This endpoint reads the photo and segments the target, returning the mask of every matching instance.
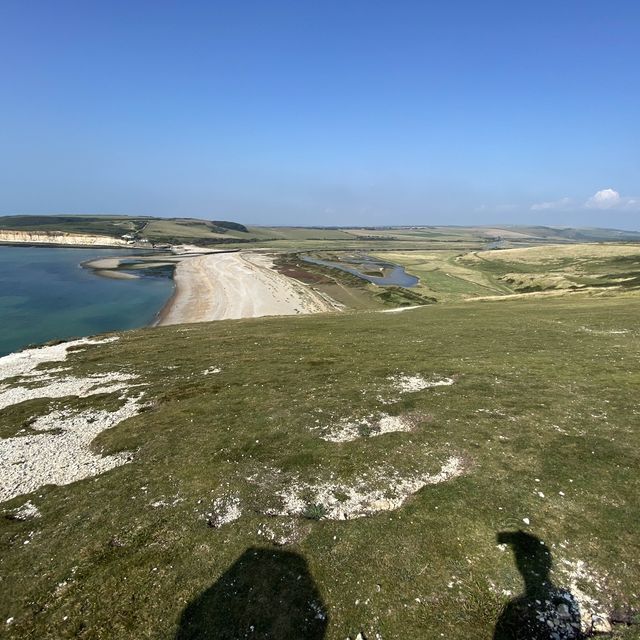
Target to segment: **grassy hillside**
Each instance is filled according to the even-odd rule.
[[[583,244],[559,246],[553,245],[524,249],[515,249],[491,252],[475,252],[456,259],[459,264],[482,272],[498,286],[507,286],[517,293],[557,290],[600,289],[637,289],[640,285],[640,246],[636,244],[608,244]]]
[[[498,295],[513,293],[505,283],[497,282],[475,264],[469,264],[464,258],[469,255],[476,255],[471,253],[447,250],[425,252],[421,251],[411,252],[402,252],[396,251],[374,254],[380,257],[404,266],[408,272],[420,278],[420,282],[416,288],[421,294],[433,297],[440,301],[454,301],[476,296]]]
[[[146,410],[99,435],[92,448],[104,454],[129,451],[132,461],[100,475],[63,486],[50,485],[3,503],[0,524],[0,616],[6,638],[170,638],[215,637],[263,637],[265,626],[285,636],[343,640],[362,632],[368,638],[491,638],[504,605],[522,590],[521,577],[503,532],[524,529],[547,544],[529,551],[538,562],[541,548],[551,553],[553,583],[584,599],[591,611],[640,611],[639,465],[638,390],[640,383],[640,298],[608,296],[593,299],[577,294],[570,300],[524,300],[434,305],[401,313],[366,313],[222,322],[128,332],[114,342],[70,352],[67,362],[44,365],[54,378],[128,373],[130,388],[101,395],[29,400],[0,410],[2,438],[35,437],[34,417],[52,411],[113,410],[140,393]],[[15,515],[28,499],[41,517]],[[632,638],[638,626],[619,631]],[[38,383],[10,382],[30,389]]]
[[[81,233],[101,235],[119,238],[126,234],[131,235],[137,239],[145,239],[155,243],[194,243],[206,245],[224,242],[230,243],[255,240],[256,236],[249,233],[243,225],[231,222],[202,220],[183,218],[155,218],[148,216],[137,217],[125,216],[94,216],[70,215],[68,216],[8,216],[0,217],[0,229],[22,231],[62,231],[70,233]]]
[[[579,290],[595,292],[610,290],[630,291],[640,288],[640,245],[633,243],[623,244],[603,243],[599,244],[581,244],[549,245],[516,249],[462,252],[449,250],[431,251],[389,251],[372,254],[381,258],[405,266],[408,272],[421,278],[415,292],[441,301],[454,301],[468,298],[531,293],[569,293]]]
[[[248,232],[238,229],[230,229],[214,222],[192,219],[162,219],[156,218],[148,222],[142,230],[140,236],[154,243],[165,243],[178,244],[182,243],[201,244],[217,244],[223,242],[236,242],[249,241],[251,237]]]
[[[404,306],[501,296],[526,295],[562,295],[583,291],[595,296],[605,292],[632,292],[640,289],[640,244],[624,243],[550,245],[504,250],[478,251],[455,251],[450,249],[400,251],[400,250],[346,252],[342,251],[300,252],[283,252],[275,262],[282,272],[321,290],[351,309],[380,308],[386,305],[386,297],[393,296],[392,306]],[[419,278],[418,284],[410,288],[381,288],[353,275],[331,267],[310,264],[303,260],[306,254],[349,267],[362,270],[363,256],[370,256],[383,262],[402,265],[408,273]],[[377,271],[369,275],[380,275]]]

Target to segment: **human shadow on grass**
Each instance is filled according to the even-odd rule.
[[[525,586],[524,593],[510,601],[505,607],[497,623],[493,636],[494,640],[578,640],[584,638],[581,629],[580,611],[576,599],[569,591],[556,587],[550,579],[549,574],[552,564],[552,556],[547,546],[537,536],[521,531],[497,533],[497,543],[510,545],[514,553],[516,565],[522,576]]]
[[[297,553],[271,549],[248,548],[224,574],[210,587],[188,604],[182,614],[175,640],[237,640],[243,638],[254,640],[288,640],[293,639],[320,640],[324,637],[328,621],[325,605],[311,576],[305,559]]]

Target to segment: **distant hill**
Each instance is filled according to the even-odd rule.
[[[603,228],[583,228],[532,226],[512,226],[507,228],[539,238],[550,239],[564,239],[579,242],[608,241],[610,240],[621,241],[640,241],[640,232]]]
[[[489,243],[500,243],[493,246],[515,246],[529,244],[579,242],[640,242],[640,232],[593,228],[576,228],[516,225],[467,227],[463,226],[378,226],[356,227],[320,226],[305,227],[287,226],[247,226],[239,222],[222,220],[207,220],[192,218],[112,215],[16,215],[0,217],[0,230],[89,234],[121,239],[124,235],[130,240],[145,240],[151,243],[194,244],[203,246],[244,243],[259,243],[279,249],[313,248],[355,250],[398,247],[409,248],[434,248],[445,243],[465,243],[469,245],[489,247]]]
[[[170,243],[174,244],[189,243],[206,245],[224,242],[241,242],[249,240],[247,227],[239,223],[227,221],[211,221],[188,218],[156,218],[148,216],[56,215],[19,215],[0,217],[0,230],[44,232],[59,232],[105,236],[112,238],[121,238],[125,236],[134,240],[145,240],[156,243]]]
[[[18,215],[14,216],[0,216],[0,229],[5,230],[30,231],[61,231],[69,233],[85,233],[115,237],[119,237],[124,234],[135,232],[144,226],[149,219],[124,216],[84,216],[62,215]]]
[[[224,229],[229,229],[235,231],[239,231],[244,233],[248,233],[247,227],[239,223],[226,221],[213,221],[213,224],[217,227]]]

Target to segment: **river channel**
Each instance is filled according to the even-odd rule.
[[[407,288],[416,286],[419,282],[419,278],[413,275],[407,274],[403,266],[381,260],[366,255],[350,258],[348,263],[359,265],[359,269],[341,262],[324,260],[307,256],[301,256],[302,260],[306,262],[338,269],[356,276],[379,286],[398,286]],[[384,269],[391,270],[385,276],[376,276],[366,272],[374,271]]]

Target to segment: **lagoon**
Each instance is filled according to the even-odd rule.
[[[28,345],[104,332],[136,328],[151,324],[172,293],[174,284],[166,272],[155,275],[151,271],[139,279],[114,279],[101,277],[89,269],[81,268],[80,263],[91,259],[126,255],[126,250],[89,249],[23,246],[0,246],[0,356],[23,348]]]

